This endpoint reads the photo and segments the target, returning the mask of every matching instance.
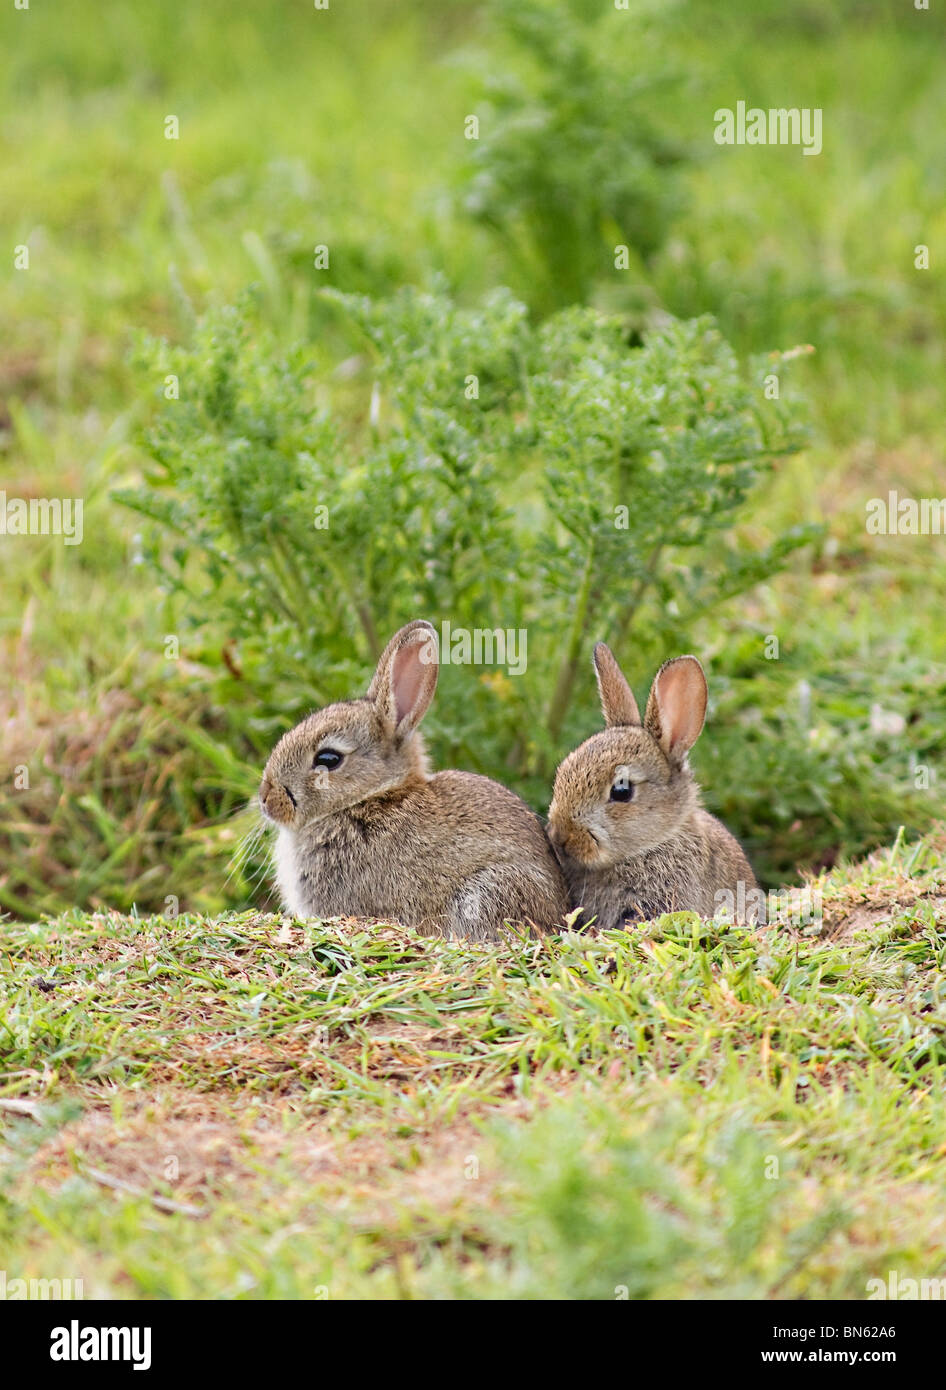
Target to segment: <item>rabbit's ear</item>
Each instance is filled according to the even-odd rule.
[[[684,656],[666,661],[658,671],[649,696],[645,714],[644,727],[654,738],[667,756],[679,760],[683,759],[698,737],[704,725],[708,694],[705,676],[700,662],[694,656]]]
[[[636,700],[612,652],[604,642],[598,642],[594,649],[593,657],[602,709],[607,727],[622,726],[640,726],[641,720]]]
[[[439,661],[436,634],[431,624],[420,619],[405,625],[390,641],[382,654],[367,694],[385,715],[397,736],[413,730],[424,716],[432,700],[436,687],[439,669]]]

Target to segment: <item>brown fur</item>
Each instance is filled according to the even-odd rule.
[[[508,789],[484,777],[454,770],[429,775],[422,739],[415,729],[433,698],[437,677],[436,635],[429,623],[413,622],[396,634],[382,655],[366,698],[331,705],[312,715],[283,737],[267,763],[259,795],[264,814],[281,827],[276,853],[277,878],[286,908],[301,917],[346,915],[393,919],[432,933],[482,940],[498,940],[504,921],[531,923],[544,930],[557,925],[568,908],[565,884],[538,817]],[[312,766],[315,753],[327,748],[345,752],[341,765],[320,775]]]
[[[607,729],[583,742],[557,769],[548,832],[564,870],[572,902],[601,928],[619,927],[627,920],[649,920],[663,912],[687,909],[709,918],[722,906],[717,894],[728,891],[737,903],[741,882],[744,902],[752,902],[757,883],[744,853],[735,838],[700,805],[699,790],[687,763],[687,753],[702,729],[708,696],[701,664],[691,655],[665,662],[656,675],[642,722],[632,693],[611,651],[600,642],[593,655]],[[633,786],[633,799],[619,802],[611,799],[613,786]]]

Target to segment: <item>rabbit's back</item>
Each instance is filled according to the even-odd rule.
[[[568,909],[564,882],[538,817],[511,791],[477,774],[449,771],[417,779],[307,827],[302,834],[280,836],[276,857],[279,885],[287,906],[298,915],[385,917],[439,933],[494,940],[503,920],[531,920],[541,927],[552,927]]]

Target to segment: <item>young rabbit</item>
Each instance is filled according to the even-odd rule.
[[[690,909],[708,918],[721,908],[736,916],[752,916],[741,905],[758,901],[756,882],[744,852],[733,836],[700,805],[699,789],[687,764],[687,754],[703,728],[708,690],[700,662],[688,655],[664,662],[654,680],[642,722],[634,696],[611,650],[601,642],[594,649],[594,662],[606,727],[567,756],[557,770],[549,819],[549,836],[563,866],[573,904],[604,929],[651,918],[668,911]]]
[[[259,794],[263,814],[280,827],[275,854],[277,883],[286,909],[297,915],[387,918],[439,935],[497,941],[504,921],[530,922],[542,929],[553,927],[568,909],[563,877],[539,819],[513,792],[485,777],[455,770],[429,774],[422,738],[415,730],[433,699],[439,670],[436,635],[430,623],[415,620],[401,629],[386,646],[365,697],[329,706],[311,715],[282,737],[266,764]]]

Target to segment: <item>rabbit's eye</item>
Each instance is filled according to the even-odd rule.
[[[633,799],[635,787],[633,783],[628,783],[618,782],[613,785],[610,792],[610,800],[617,802],[627,802]]]
[[[343,754],[331,749],[322,749],[315,757],[313,763],[313,768],[323,767],[328,770],[332,770],[338,767],[343,759]]]

